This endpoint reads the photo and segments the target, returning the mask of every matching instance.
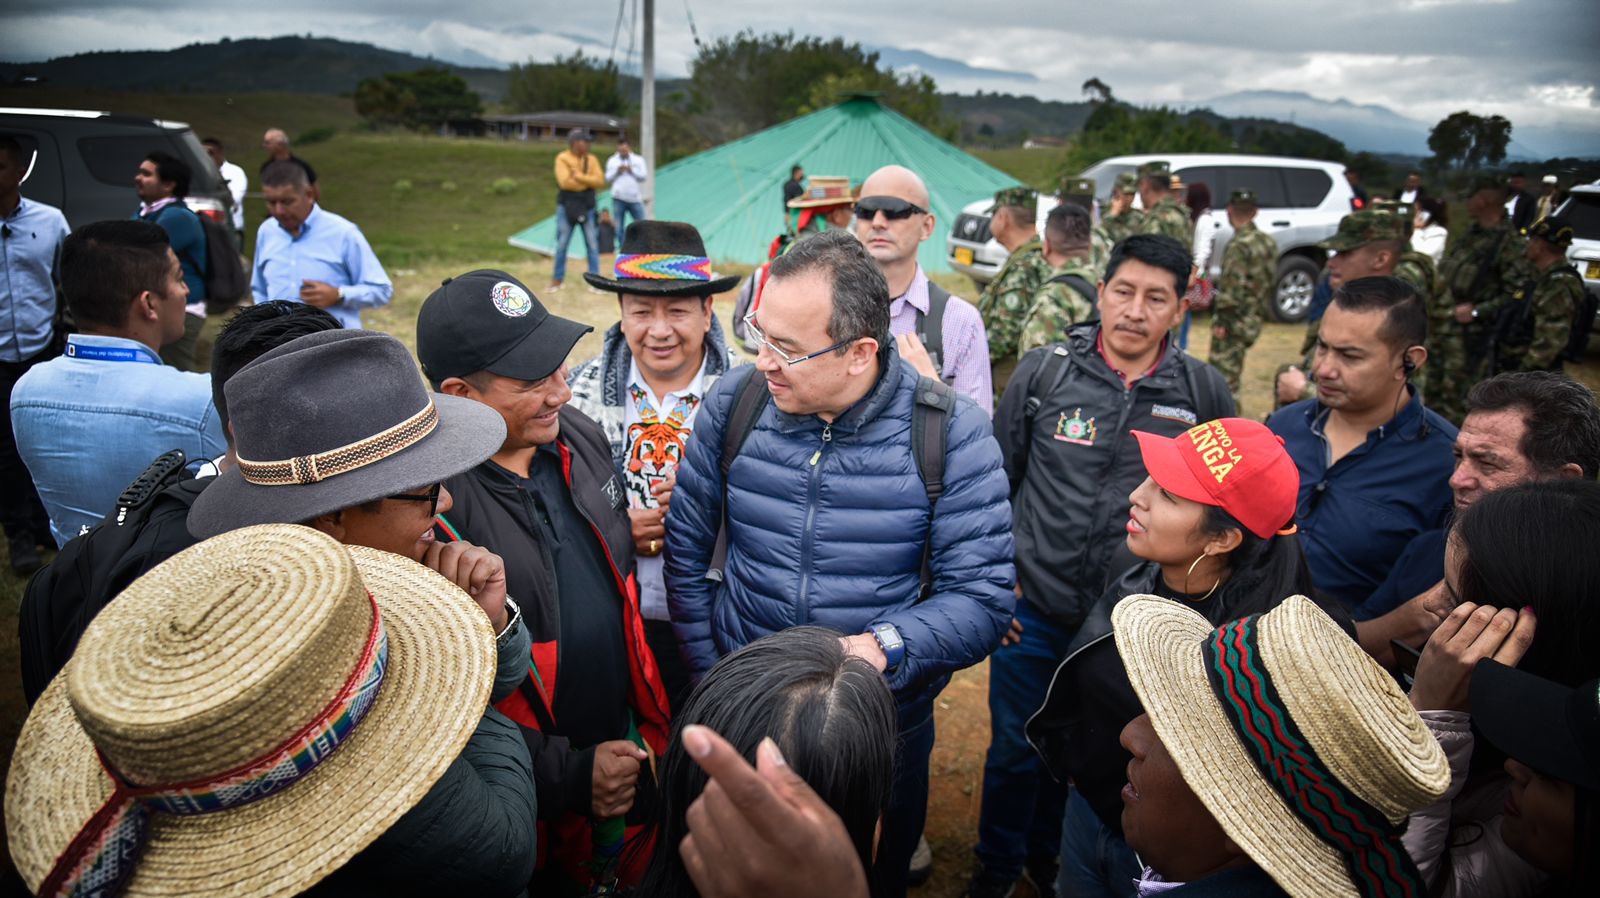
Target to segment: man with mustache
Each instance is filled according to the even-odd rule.
[[[1132,235],[1114,246],[1098,289],[1099,320],[1073,325],[1062,340],[1025,353],[996,410],[995,429],[1010,482],[1019,597],[1009,636],[990,661],[991,744],[986,761],[977,853],[980,863],[966,894],[1004,896],[1021,875],[1046,888],[1055,882],[1067,791],[1047,775],[1023,732],[1026,720],[1043,702],[1046,688],[1070,641],[1104,587],[1108,572],[1123,571],[1132,560],[1115,560],[1124,549],[1125,498],[1147,476],[1131,430],[1176,436],[1200,423],[1235,414],[1235,404],[1221,373],[1177,348],[1167,334],[1182,320],[1192,260],[1189,247],[1166,235]]]

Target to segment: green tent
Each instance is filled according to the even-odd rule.
[[[801,164],[809,175],[847,176],[855,186],[881,166],[898,162],[919,174],[928,185],[937,226],[932,237],[923,243],[918,256],[925,271],[948,271],[946,243],[950,228],[964,205],[1016,183],[1017,179],[942,141],[907,118],[868,97],[858,97],[661,167],[655,178],[655,217],[693,223],[700,231],[713,260],[754,265],[765,261],[770,243],[783,230],[782,186],[794,164]],[[555,245],[554,215],[508,238],[511,245],[552,256]],[[583,236],[575,233],[568,250],[570,258],[582,258]],[[610,208],[609,193],[599,196],[600,209]]]

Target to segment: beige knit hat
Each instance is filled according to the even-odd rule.
[[[12,855],[30,890],[74,895],[121,882],[121,893],[132,896],[294,896],[341,866],[416,804],[459,755],[487,706],[495,668],[494,636],[486,616],[464,592],[435,572],[399,555],[341,544],[311,528],[277,524],[243,528],[190,547],[136,580],[94,619],[64,670],[49,685],[25,722],[10,768],[4,811]]]
[[[1435,801],[1451,783],[1445,754],[1393,680],[1313,602],[1295,595],[1269,612],[1213,627],[1203,616],[1177,603],[1150,594],[1126,597],[1112,612],[1115,640],[1131,682],[1163,744],[1185,780],[1234,843],[1295,898],[1330,896],[1426,895],[1426,887],[1398,837],[1409,814]]]

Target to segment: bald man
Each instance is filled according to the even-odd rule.
[[[306,173],[313,201],[320,198],[316,173],[311,165],[291,152],[289,138],[284,130],[277,128],[270,128],[263,134],[262,148],[268,155],[260,168],[260,172],[264,172],[267,166],[276,161],[290,161],[300,166]]]
[[[922,179],[904,166],[888,165],[874,172],[862,185],[855,208],[855,232],[884,275],[892,298],[890,329],[902,357],[925,376],[939,378],[972,399],[990,415],[994,411],[988,347],[981,316],[974,305],[931,282],[917,261],[918,248],[933,234],[936,221],[930,206],[930,195]]]

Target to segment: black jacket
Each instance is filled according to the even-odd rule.
[[[1162,582],[1159,564],[1144,561],[1125,570],[1105,591],[1092,608],[1069,646],[1053,677],[1042,707],[1026,722],[1025,733],[1053,778],[1061,782],[1072,781],[1105,826],[1121,836],[1121,793],[1131,755],[1119,744],[1122,728],[1145,711],[1129,680],[1112,636],[1111,612],[1124,597],[1139,594],[1174,595]],[[1216,626],[1263,609],[1261,596],[1234,596],[1224,589],[1204,601],[1183,603]],[[1355,630],[1343,605],[1336,600],[1312,597],[1353,639]]]
[[[1076,629],[1110,577],[1132,562],[1124,547],[1129,494],[1147,476],[1132,429],[1176,437],[1195,424],[1235,414],[1235,404],[1220,373],[1169,343],[1154,371],[1127,388],[1096,348],[1100,330],[1097,322],[1072,327],[1065,342],[1032,350],[1021,360],[996,410],[994,425],[1011,485],[1017,572],[1024,598],[1063,627]],[[1047,361],[1059,346],[1071,356],[1057,369],[1054,384],[1042,383]],[[1037,411],[1027,415],[1028,399],[1037,393]]]
[[[539,676],[526,676],[520,689],[495,706],[520,725],[533,761],[541,818],[554,820],[564,811],[586,815],[590,809],[593,750],[575,751],[550,723],[556,690],[568,685],[561,679],[560,606],[552,558],[540,535],[532,500],[517,476],[488,461],[444,482],[455,503],[437,531],[440,539],[463,539],[491,550],[505,559],[508,593],[520,604],[532,643],[529,665]],[[616,660],[630,667],[629,698],[640,732],[659,754],[665,750],[668,709],[655,658],[646,644],[633,575],[634,562],[632,534],[624,493],[613,468],[609,443],[597,424],[574,408],[561,409],[558,447],[575,506],[591,525],[609,560],[624,606],[625,640],[630,657]]]

